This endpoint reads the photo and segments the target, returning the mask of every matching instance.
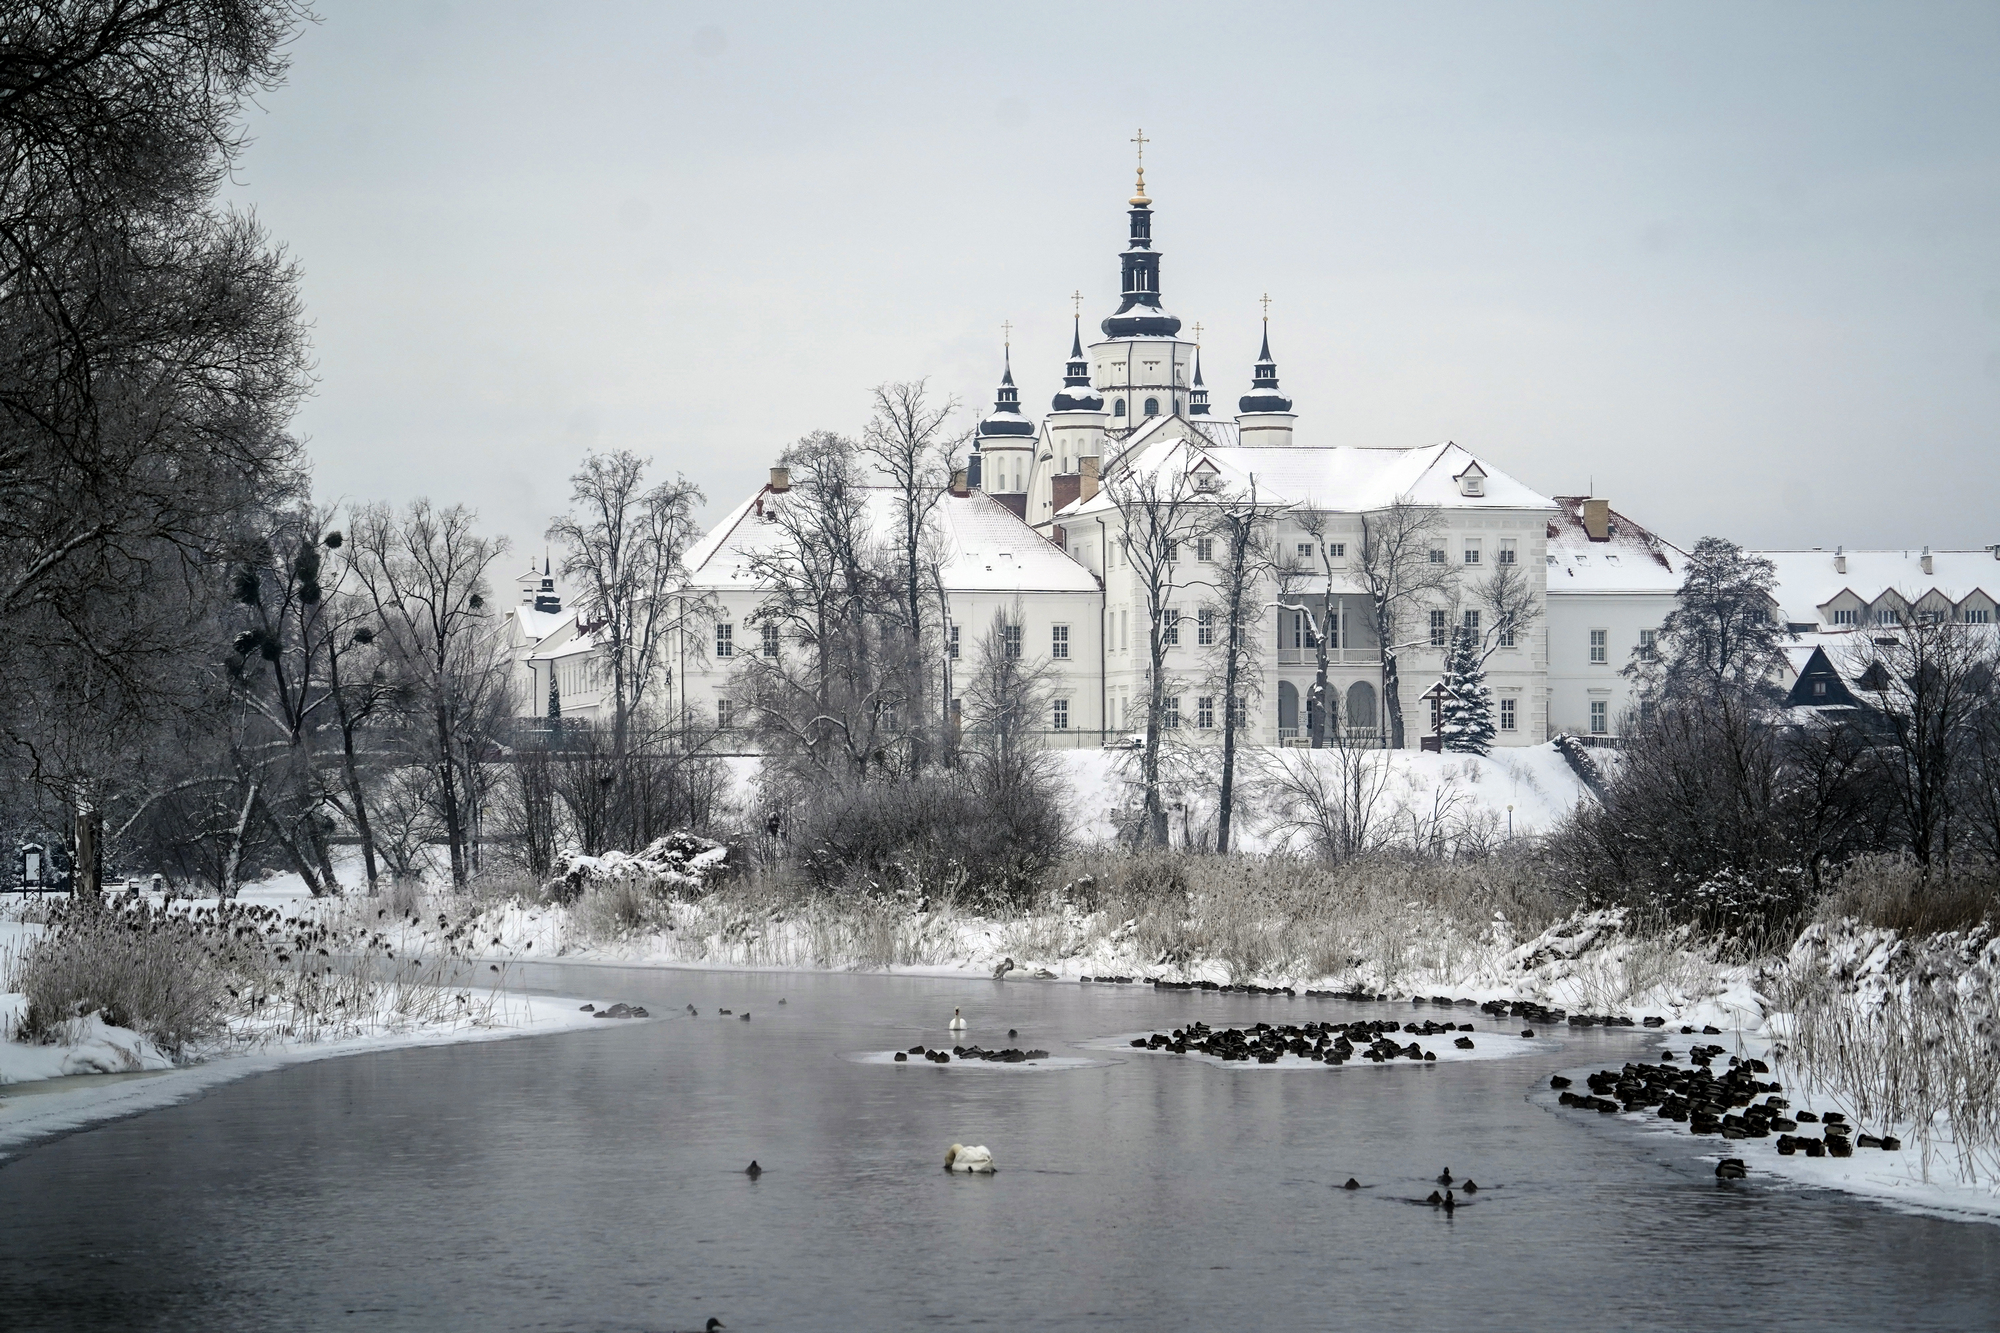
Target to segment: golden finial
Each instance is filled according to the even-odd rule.
[[[1143,160],[1144,145],[1148,141],[1141,127],[1130,142],[1136,143],[1138,150],[1137,180],[1134,197],[1130,201],[1133,206],[1148,206],[1151,200],[1145,194]]]

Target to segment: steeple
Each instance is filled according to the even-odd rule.
[[[1160,302],[1159,253],[1152,248],[1150,199],[1146,195],[1143,178],[1143,148],[1146,141],[1142,129],[1133,141],[1139,145],[1138,177],[1129,213],[1130,229],[1127,248],[1121,257],[1122,295],[1120,309],[1100,325],[1107,338],[1154,337],[1171,337],[1178,333],[1181,321],[1164,310]]]
[[[1033,436],[1036,428],[1020,411],[1019,394],[1011,375],[1011,348],[1009,344],[1003,351],[1004,363],[1003,377],[997,392],[993,410],[978,426],[977,435],[980,440],[1002,437]]]
[[[1269,348],[1268,331],[1268,308],[1269,300],[1268,295],[1264,298],[1265,308],[1263,342],[1253,373],[1252,391],[1239,400],[1239,411],[1243,413],[1290,413],[1293,406],[1292,400],[1280,394],[1277,370]]]
[[[1192,383],[1189,399],[1188,412],[1190,416],[1199,415],[1205,416],[1210,414],[1210,406],[1200,367],[1200,353],[1198,342],[1195,351]]]
[[[1080,340],[1080,316],[1073,316],[1073,344],[1065,372],[1064,387],[1055,394],[1051,406],[1054,412],[1077,411],[1103,411],[1104,400],[1091,386],[1089,363],[1084,354]]]

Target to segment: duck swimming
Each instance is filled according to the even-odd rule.
[[[763,1170],[757,1161],[753,1160],[746,1169],[744,1173],[754,1180],[763,1174]]]
[[[953,1016],[948,1025],[948,1029],[952,1031],[964,1031],[967,1026],[960,1009],[955,1008]]]
[[[949,1148],[945,1161],[946,1171],[974,1173],[992,1173],[994,1168],[992,1156],[988,1148],[981,1146],[969,1147],[955,1143]]]
[[[1436,1178],[1438,1183],[1449,1186],[1453,1183],[1454,1177],[1447,1166]]]

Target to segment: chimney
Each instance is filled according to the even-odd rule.
[[[1609,510],[1608,499],[1587,498],[1582,502],[1581,521],[1589,540],[1600,542],[1609,540]]]
[[[1922,571],[1927,577],[1934,574],[1934,563],[1930,548],[1926,545],[1921,554],[1920,560]]]
[[[1847,562],[1844,552],[1844,546],[1837,546],[1834,558],[1834,564],[1835,572],[1842,575],[1847,574]]]
[[[788,467],[772,467],[770,471],[770,478],[769,489],[775,493],[784,493],[790,489],[789,472]]]
[[[1101,456],[1085,456],[1078,459],[1080,476],[1079,499],[1086,500],[1094,497],[1100,489],[1100,478]]]
[[[963,498],[969,496],[969,491],[966,468],[954,469],[951,477],[950,494],[955,497]]]

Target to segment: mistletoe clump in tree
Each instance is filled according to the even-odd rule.
[[[1491,693],[1486,684],[1482,661],[1473,636],[1461,630],[1453,636],[1442,681],[1442,718],[1439,731],[1444,751],[1487,755],[1495,736]]]

